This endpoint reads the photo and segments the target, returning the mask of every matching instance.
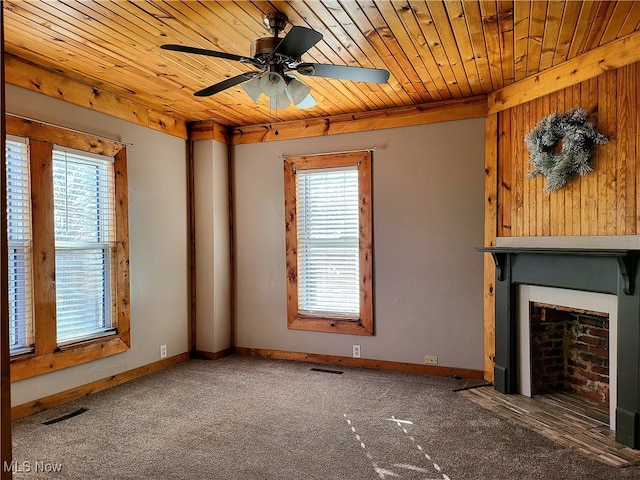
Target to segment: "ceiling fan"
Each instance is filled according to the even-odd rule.
[[[385,83],[389,77],[389,72],[381,69],[325,64],[301,62],[300,57],[323,38],[322,34],[309,28],[294,25],[282,39],[278,37],[289,22],[287,16],[279,11],[264,15],[264,24],[273,36],[257,39],[251,43],[251,58],[229,53],[175,44],[160,45],[162,49],[209,56],[236,61],[250,65],[258,70],[245,72],[195,92],[196,96],[210,96],[239,84],[256,103],[263,92],[269,97],[271,107],[277,109],[286,108],[292,103],[299,108],[308,108],[317,104],[310,93],[311,89],[288,72],[295,72],[301,75],[375,83]]]

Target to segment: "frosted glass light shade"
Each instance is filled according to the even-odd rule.
[[[255,77],[249,81],[241,84],[241,86],[250,98],[257,104],[259,98],[262,93],[262,90],[260,85],[260,81],[261,77]]]
[[[299,81],[295,78],[291,77],[288,77],[289,79],[286,89],[287,94],[290,100],[296,105],[304,101],[304,100],[309,94],[312,88],[308,86]]]
[[[284,77],[278,73],[274,72],[267,72],[240,85],[248,96],[257,104],[262,93],[269,97],[270,105],[271,109],[284,109],[289,107],[292,103],[301,109],[309,108],[315,106],[316,102],[310,93],[311,88],[291,76]]]
[[[296,104],[296,106],[300,109],[304,109],[313,107],[317,105],[317,104],[315,100],[311,94],[309,93],[302,101]]]
[[[277,96],[270,97],[270,108],[274,110],[283,109],[287,108],[292,104],[284,91]]]
[[[284,92],[286,85],[284,78],[280,74],[273,72],[268,72],[260,77],[260,86],[263,92],[268,96],[273,98],[279,95]]]

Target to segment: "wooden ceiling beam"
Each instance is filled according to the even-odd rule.
[[[378,111],[294,121],[281,122],[274,126],[268,125],[259,125],[244,127],[237,127],[233,129],[232,145],[332,135],[419,125],[474,118],[486,117],[487,111],[486,96],[476,96],[458,100],[450,100],[407,107],[402,107]]]
[[[605,72],[640,61],[640,31],[628,36],[589,51],[584,54],[566,61],[530,77],[509,85],[488,95],[488,113],[492,114],[524,103],[595,77]]]
[[[6,82],[33,91],[77,105],[97,111],[140,125],[175,136],[186,139],[187,135],[186,122],[164,114],[92,86],[82,83],[41,67],[26,62],[18,58],[7,55],[5,59],[5,68]]]

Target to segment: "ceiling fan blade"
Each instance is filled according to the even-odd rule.
[[[159,47],[165,50],[175,51],[179,52],[210,56],[220,58],[254,64],[259,67],[261,64],[252,58],[234,54],[206,49],[175,44],[164,44]]]
[[[296,68],[297,72],[303,75],[332,78],[346,80],[377,83],[384,83],[388,81],[390,75],[388,71],[380,69],[326,64],[306,63],[301,63]]]
[[[281,40],[272,53],[272,57],[279,54],[295,59],[298,59],[306,52],[323,38],[322,34],[314,30],[305,27],[297,26],[293,26],[285,37]]]
[[[246,72],[233,77],[229,78],[223,81],[210,86],[198,91],[193,94],[196,96],[203,97],[212,95],[234,86],[250,80],[262,74],[264,72]]]

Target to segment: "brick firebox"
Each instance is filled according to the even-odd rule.
[[[569,391],[608,404],[609,400],[609,315],[598,312],[532,302],[530,306],[532,395],[541,394],[557,391]]]

